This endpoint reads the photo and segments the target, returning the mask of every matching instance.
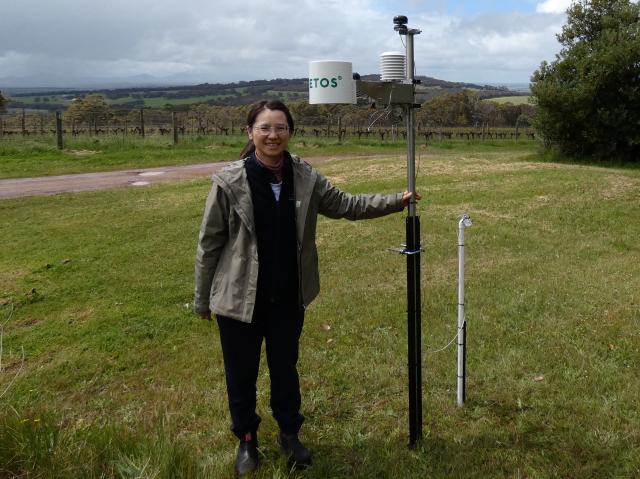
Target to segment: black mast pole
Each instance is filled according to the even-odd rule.
[[[421,321],[421,290],[420,279],[421,275],[420,264],[421,253],[420,230],[420,220],[416,210],[415,161],[415,90],[414,63],[414,36],[422,31],[415,29],[409,29],[406,25],[408,21],[407,16],[396,16],[394,19],[395,29],[401,35],[406,36],[406,65],[405,84],[411,85],[413,90],[412,103],[406,106],[407,136],[407,174],[408,190],[413,194],[408,207],[408,215],[406,219],[406,245],[403,252],[407,258],[407,299],[408,351],[409,400],[409,447],[414,448],[417,442],[422,439],[422,386]]]
[[[420,221],[418,216],[410,216],[406,217],[407,279],[408,325],[408,358],[409,380],[409,445],[413,448],[422,437],[422,381],[421,370],[422,366],[421,355],[421,299],[420,276]]]

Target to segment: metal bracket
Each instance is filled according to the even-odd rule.
[[[411,251],[406,249],[406,245],[405,244],[401,244],[401,248],[387,248],[387,251],[405,255],[413,255],[418,254],[424,251],[424,250],[425,249],[421,248],[419,250],[415,250]]]
[[[364,94],[373,100],[377,105],[384,106],[395,104],[406,104],[413,105],[415,102],[414,98],[415,88],[413,84],[409,84],[397,82],[381,81],[380,82],[356,80],[356,89],[358,94]]]

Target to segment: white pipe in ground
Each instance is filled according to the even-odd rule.
[[[465,399],[465,387],[466,345],[466,326],[464,304],[464,228],[473,225],[469,215],[465,214],[459,219],[458,238],[458,312],[458,330],[457,343],[458,347],[457,390],[457,402],[458,406],[464,405]]]

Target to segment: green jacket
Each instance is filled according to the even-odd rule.
[[[209,311],[245,322],[251,323],[255,301],[259,264],[251,195],[243,160],[237,160],[213,176],[213,185],[208,197],[200,230],[195,265],[195,283],[194,310],[198,313]],[[307,163],[292,156],[294,185],[296,205],[296,226],[298,250],[299,300],[302,307],[309,305],[318,294],[320,289],[317,248],[315,242],[318,213],[331,218],[343,218],[355,220],[379,217],[402,210],[402,194],[382,195],[352,195],[341,191]]]

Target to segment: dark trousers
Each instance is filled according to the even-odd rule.
[[[218,315],[217,317],[223,354],[229,406],[232,422],[231,431],[240,438],[246,433],[257,431],[261,418],[256,412],[256,387],[263,337],[266,344],[266,355],[271,384],[270,406],[281,431],[287,434],[297,433],[305,419],[300,413],[301,400],[297,364],[299,347],[299,340],[304,320],[304,311],[296,305],[286,305],[267,303],[256,306],[251,324]]]

